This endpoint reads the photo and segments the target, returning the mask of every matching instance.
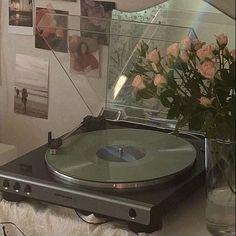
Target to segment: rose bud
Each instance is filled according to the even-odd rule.
[[[175,43],[171,45],[167,48],[167,57],[173,57],[177,58],[179,54],[180,50],[179,44],[177,43]]]
[[[188,63],[189,59],[189,56],[187,52],[185,51],[181,51],[179,57],[180,55],[181,60],[185,63]]]
[[[236,49],[235,49],[231,51],[230,54],[232,57],[234,62],[236,59]]]
[[[205,107],[210,107],[212,104],[212,100],[211,100],[206,97],[202,96],[199,100],[200,104]]]
[[[163,75],[159,74],[157,74],[154,79],[154,85],[158,87],[163,87],[167,84],[167,80],[166,79]]]
[[[185,36],[181,41],[180,46],[181,44],[181,49],[188,50],[192,49],[191,48],[192,41],[189,36]]]
[[[146,57],[147,60],[151,62],[155,62],[153,63],[158,64],[160,62],[161,58],[159,49],[154,49],[154,50],[148,53]]]
[[[228,41],[228,37],[226,35],[222,34],[221,34],[217,36],[216,35],[216,40],[218,45],[219,45],[220,48],[223,48],[227,45]]]
[[[202,63],[202,64],[197,67],[198,71],[200,72],[202,76],[208,79],[214,79],[214,77],[218,69],[218,64],[210,60],[207,60]]]
[[[146,86],[144,82],[144,77],[140,75],[136,75],[132,82],[132,86],[136,89],[138,90],[142,90],[142,89],[146,88]]]
[[[196,51],[200,49],[201,48],[203,48],[201,47],[207,43],[203,42],[202,42],[197,39],[193,39],[195,40],[192,40],[192,49]]]
[[[213,52],[214,48],[213,49],[212,45],[207,45],[209,46],[206,46],[197,50],[197,55],[201,61],[205,60],[206,59],[212,59],[214,56]]]

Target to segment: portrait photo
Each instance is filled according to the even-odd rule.
[[[69,39],[70,61],[70,69],[81,74],[94,77],[99,77],[100,73],[99,54],[99,48],[96,39],[80,37],[78,36],[71,36]]]
[[[103,21],[101,20],[92,19],[92,17],[97,18],[104,18],[111,19],[112,17],[112,10],[116,8],[116,6],[114,2],[110,2],[89,0],[81,0],[81,16],[84,16],[91,17],[91,19],[87,18],[82,18],[81,21],[81,35],[84,37],[91,37],[97,39],[98,43],[103,45],[107,45],[109,44],[109,40],[110,22],[106,20]],[[98,32],[100,33],[96,33],[88,32],[88,31]],[[87,32],[83,32],[83,30],[85,31]]]
[[[67,46],[67,31],[66,29],[68,24],[68,20],[67,17],[62,16],[64,15],[68,15],[68,11],[64,11],[44,8],[38,8],[37,6],[36,11],[36,24],[35,43],[35,47],[40,49],[53,50],[59,52],[66,52],[68,51]]]
[[[15,84],[14,91],[15,89],[14,102],[14,109],[15,113],[21,114],[34,117],[48,119],[48,92],[49,64],[48,60],[43,59],[29,55],[20,54],[16,54],[16,63],[15,80]]]
[[[29,34],[29,35],[33,34],[33,0],[8,0],[9,2],[9,33]]]

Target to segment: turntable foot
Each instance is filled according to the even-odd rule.
[[[2,192],[2,198],[7,201],[12,202],[20,202],[25,200],[25,197],[10,193]]]
[[[156,231],[161,229],[162,227],[162,220],[160,219],[155,219],[155,222],[153,222],[149,225],[144,225],[136,223],[130,222],[128,224],[129,229],[134,232],[137,233],[152,233]]]

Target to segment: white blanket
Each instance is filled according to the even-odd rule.
[[[76,214],[74,210],[63,207],[37,202],[27,203],[12,203],[2,200],[0,203],[0,222],[11,222],[16,225],[5,223],[0,224],[0,236],[23,236],[16,227],[17,226],[21,229],[26,236],[104,236],[133,236],[138,235],[128,230],[126,224],[121,222],[113,222],[100,225],[94,225],[88,224],[82,221]],[[104,221],[104,219],[99,219],[92,215],[88,215],[90,216],[85,216],[87,221],[93,222]],[[152,233],[153,236],[158,234]],[[144,234],[138,234],[141,235],[146,235]]]

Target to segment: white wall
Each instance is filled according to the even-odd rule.
[[[16,145],[19,156],[20,155],[39,146],[47,141],[47,132],[50,130],[57,136],[61,135],[75,127],[88,112],[84,104],[66,77],[64,72],[50,51],[35,49],[34,44],[34,37],[22,35],[8,34],[7,30],[8,22],[8,0],[4,0],[2,3],[2,9],[1,13],[3,30],[2,41],[2,84],[0,87],[0,142]],[[49,99],[49,120],[30,117],[14,113],[14,94],[15,64],[15,57],[16,53],[27,54],[49,59],[50,63]],[[79,2],[75,3],[58,1],[51,1],[52,4],[55,9],[67,10],[71,14],[80,14],[80,6]],[[38,0],[36,2],[36,6],[45,7],[50,1]]]

